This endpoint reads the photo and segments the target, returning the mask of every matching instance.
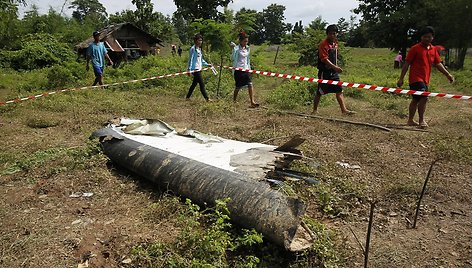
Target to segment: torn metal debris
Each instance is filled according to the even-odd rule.
[[[236,223],[246,228],[254,228],[271,241],[284,247],[290,251],[299,251],[310,247],[314,241],[314,234],[302,223],[301,218],[305,212],[305,205],[299,198],[285,196],[263,180],[270,179],[270,174],[291,175],[298,179],[306,179],[305,175],[292,171],[287,171],[290,161],[302,157],[301,152],[294,148],[302,143],[303,139],[297,137],[280,147],[265,144],[240,142],[202,133],[192,130],[177,131],[167,124],[159,120],[142,120],[122,119],[96,132],[92,135],[100,138],[104,152],[111,160],[174,193],[189,198],[194,202],[202,204],[214,204],[216,200],[230,198],[228,205],[231,219]]]

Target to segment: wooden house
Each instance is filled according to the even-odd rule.
[[[108,51],[109,55],[115,64],[114,68],[124,60],[129,60],[136,59],[154,52],[157,45],[164,46],[161,44],[162,40],[142,30],[131,23],[121,23],[110,25],[100,30],[100,41],[104,43]],[[90,32],[90,38],[76,45],[76,49],[79,56],[85,57],[88,46],[95,40]]]

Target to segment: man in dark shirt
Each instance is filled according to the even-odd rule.
[[[339,74],[343,70],[337,65],[338,47],[337,39],[338,29],[337,25],[329,25],[326,30],[327,38],[319,44],[318,67],[318,79],[340,81]],[[342,113],[350,115],[356,113],[347,109],[345,104],[342,87],[337,85],[324,84],[320,83],[315,93],[314,100],[313,113],[317,113],[318,106],[322,95],[330,93],[335,93]]]

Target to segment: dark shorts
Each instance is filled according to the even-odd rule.
[[[318,86],[317,93],[321,95],[324,95],[330,93],[342,93],[343,91],[342,86],[319,83]],[[319,78],[324,80],[328,80],[339,81],[340,79],[338,74],[336,73],[332,73],[328,72],[326,73],[322,73],[318,75]]]
[[[409,88],[410,90],[421,91],[426,91],[428,90],[428,86],[423,82],[416,82],[411,84],[410,83]],[[427,96],[412,95],[412,98],[416,100],[418,100],[422,98],[427,98]]]
[[[100,77],[104,74],[103,73],[104,68],[102,67],[97,66],[93,66],[94,73],[96,77]]]
[[[251,86],[252,84],[251,77],[249,73],[247,72],[235,70],[234,73],[234,77],[236,89],[239,89],[246,86]]]

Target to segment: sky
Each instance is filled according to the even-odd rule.
[[[309,23],[319,16],[324,20],[331,24],[337,23],[338,19],[343,17],[348,21],[352,14],[351,10],[358,6],[358,0],[234,0],[228,7],[236,12],[243,7],[256,10],[261,11],[272,3],[282,5],[286,7],[285,13],[286,22],[294,24],[300,20],[302,20],[304,26],[308,26]],[[51,6],[55,11],[60,11],[65,1],[71,2],[71,0],[26,0],[29,5],[25,8],[21,8],[20,15],[26,10],[30,9],[31,4],[36,4],[39,8],[41,14],[46,13]],[[131,2],[131,0],[98,0],[106,9],[108,14],[113,14],[122,10],[129,9],[134,10],[135,6]],[[171,15],[177,8],[172,0],[152,0],[154,7],[154,11],[160,12],[166,15]],[[71,15],[71,10],[68,10],[67,15]]]

